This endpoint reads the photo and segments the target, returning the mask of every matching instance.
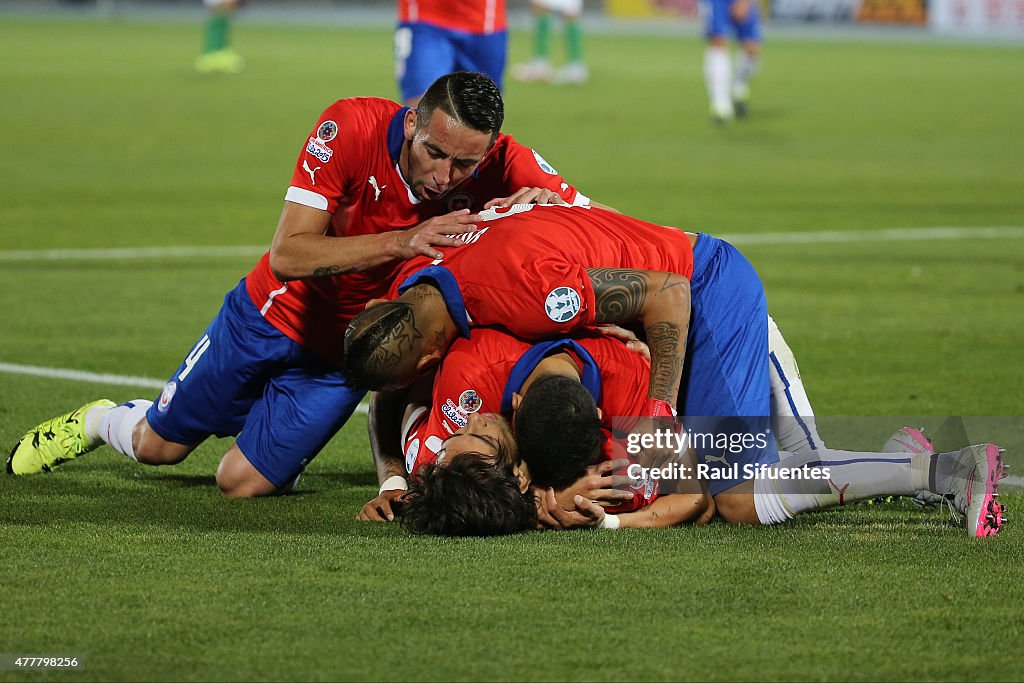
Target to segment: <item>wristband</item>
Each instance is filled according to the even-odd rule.
[[[379,491],[379,495],[388,490],[408,490],[408,483],[404,477],[396,475],[389,478],[382,483]]]
[[[641,409],[642,415],[656,418],[661,417],[675,417],[677,414],[675,409],[666,401],[648,397],[644,402]]]
[[[596,528],[605,529],[620,529],[621,521],[617,515],[606,513],[601,521]]]

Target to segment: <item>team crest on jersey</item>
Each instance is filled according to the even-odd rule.
[[[166,413],[175,394],[177,385],[175,381],[171,380],[165,385],[162,392],[157,406],[160,413]]]
[[[328,163],[333,154],[333,150],[326,145],[320,138],[311,136],[306,147],[306,152],[315,157],[323,163]]]
[[[447,399],[444,405],[442,405],[442,411],[446,418],[456,425],[457,430],[466,426],[468,422],[466,413],[450,399]]]
[[[538,165],[545,173],[552,175],[556,175],[558,174],[557,170],[546,161],[536,150],[532,150],[533,154]]]
[[[459,408],[468,415],[479,411],[482,406],[482,400],[474,389],[463,391],[459,398]]]
[[[581,300],[579,294],[572,288],[563,286],[555,288],[547,296],[545,302],[545,311],[549,318],[555,322],[560,323],[568,322],[578,314],[581,308]]]
[[[337,124],[333,120],[329,120],[322,123],[317,130],[316,137],[323,142],[328,142],[332,140],[337,136],[338,130]]]
[[[412,473],[414,468],[420,447],[420,440],[417,438],[410,443],[406,451],[405,458],[405,466],[408,473]]]
[[[464,209],[472,209],[474,201],[473,196],[466,192],[457,192],[450,196],[447,200],[446,204],[448,211],[456,211]]]

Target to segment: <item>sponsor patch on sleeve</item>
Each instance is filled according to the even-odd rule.
[[[306,149],[306,152],[318,159],[323,163],[327,163],[331,158],[333,154],[333,150],[327,146],[325,142],[318,137],[310,136]]]
[[[552,175],[556,175],[558,174],[557,170],[546,161],[536,150],[532,150],[535,159],[539,167],[546,173]]]

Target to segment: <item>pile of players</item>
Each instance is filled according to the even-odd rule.
[[[358,515],[365,520],[393,520],[399,511],[412,531],[448,535],[488,535],[537,528],[661,526],[707,522],[716,516],[733,523],[776,524],[804,512],[883,495],[914,496],[945,501],[973,536],[993,536],[1004,523],[997,482],[1005,473],[1002,450],[990,443],[938,454],[920,430],[900,429],[881,454],[826,450],[814,427],[795,361],[769,315],[762,285],[750,263],[731,245],[708,234],[689,233],[622,215],[585,197],[536,152],[501,132],[504,105],[496,85],[482,73],[456,72],[434,81],[414,110],[377,97],[342,99],[326,108],[305,140],[270,249],[235,289],[155,400],[96,401],[34,427],[11,451],[6,470],[16,476],[49,471],[104,444],[143,464],[179,463],[210,435],[237,437],[217,468],[217,484],[225,496],[250,497],[286,492],[372,389],[369,435],[382,488]],[[690,447],[639,447],[640,436],[684,430],[713,436]]]

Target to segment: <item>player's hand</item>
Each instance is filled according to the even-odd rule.
[[[395,520],[395,510],[396,504],[407,491],[404,489],[393,489],[381,492],[377,497],[365,504],[356,517],[357,521],[389,522]]]
[[[671,435],[681,433],[681,427],[678,421],[665,417],[657,417],[643,416],[630,419],[631,424],[624,425],[629,435],[639,435],[638,445],[642,448],[639,453],[632,455],[634,461],[643,468],[662,468],[674,463],[682,463],[684,452],[678,450],[678,442]]]
[[[575,496],[581,496],[603,507],[614,507],[634,499],[632,491],[627,488],[633,484],[633,480],[624,475],[613,475],[614,472],[631,464],[627,458],[603,462],[589,467],[586,474],[571,485],[555,494],[557,502],[563,509],[570,510],[575,508]]]
[[[605,517],[604,509],[599,505],[579,495],[574,496],[571,509],[564,509],[556,498],[554,490],[549,488],[545,492],[535,491],[538,498],[538,520],[542,528],[565,530],[580,528],[596,528]]]
[[[630,350],[640,354],[650,361],[651,358],[649,346],[644,342],[632,331],[614,324],[604,324],[596,326],[596,329],[604,335],[623,342]]]
[[[435,259],[442,258],[443,254],[434,247],[440,246],[447,247],[457,247],[463,245],[463,241],[452,236],[472,232],[475,228],[476,216],[470,214],[468,209],[462,209],[442,216],[438,216],[427,220],[413,228],[391,233],[395,238],[394,256],[400,260],[406,260],[420,255]]]
[[[525,187],[520,189],[512,195],[505,197],[492,199],[484,205],[484,209],[509,207],[515,204],[545,204],[549,205],[556,204],[566,205],[565,201],[558,193],[546,188],[534,187]]]

